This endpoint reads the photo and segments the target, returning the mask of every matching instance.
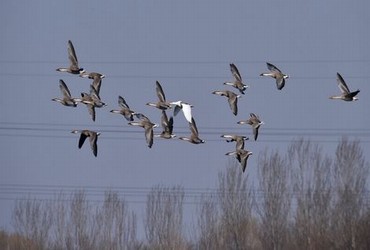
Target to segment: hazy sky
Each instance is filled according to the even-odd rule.
[[[144,190],[138,195],[126,196],[126,200],[144,204],[146,189],[158,184],[185,186],[185,191],[215,188],[218,172],[226,167],[229,161],[225,153],[234,149],[234,145],[226,143],[219,135],[226,133],[236,133],[252,137],[251,128],[235,123],[248,117],[251,112],[257,113],[266,124],[261,127],[258,140],[246,142],[246,148],[254,153],[249,159],[247,171],[252,181],[255,176],[258,154],[266,149],[284,151],[291,140],[302,137],[318,143],[328,153],[332,154],[337,143],[344,135],[351,139],[359,139],[366,155],[370,153],[369,79],[368,72],[370,64],[369,1],[301,1],[293,0],[271,1],[201,1],[197,0],[121,1],[21,1],[3,0],[0,4],[0,72],[2,76],[0,96],[0,227],[9,227],[11,211],[15,199],[29,194],[38,197],[52,190],[93,189],[103,191],[108,188],[120,190],[125,195],[131,188],[135,191]],[[155,123],[160,123],[160,110],[144,105],[150,101],[156,101],[155,80],[161,83],[168,101],[182,100],[194,104],[193,113],[201,138],[207,141],[203,145],[194,145],[177,139],[169,140],[156,139],[151,150],[146,146],[143,129],[129,126],[124,118],[108,112],[117,106],[118,95],[123,96],[132,109],[145,114]],[[91,81],[71,74],[56,72],[56,68],[68,65],[67,42],[70,38],[73,42],[81,68],[105,74],[100,94],[107,107],[96,110],[96,122],[92,122],[85,106],[68,108],[50,100],[61,95],[58,86],[59,79],[64,79],[74,97],[88,91]],[[229,67],[230,62],[236,64],[245,82],[250,86],[243,97],[239,99],[239,114],[235,117],[231,112],[225,98],[210,94],[215,90],[233,89],[221,83],[232,79]],[[98,158],[94,157],[88,144],[77,149],[78,137],[70,130],[86,128],[101,132],[98,143]],[[359,101],[350,103],[327,99],[332,95],[340,93],[336,81],[336,72],[341,73],[352,91],[360,88]],[[290,76],[283,90],[278,91],[272,78],[260,78],[259,74],[266,71],[266,61],[273,63]],[[189,131],[185,118],[181,114],[175,117],[174,132],[178,137],[188,135]]]

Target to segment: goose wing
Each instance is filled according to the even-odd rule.
[[[347,94],[351,93],[350,92],[350,91],[347,85],[342,77],[338,72],[337,75],[337,80],[338,86],[342,93]]]
[[[236,115],[237,115],[238,110],[237,103],[238,99],[236,94],[230,91],[228,95],[228,101],[230,108],[235,116]]]
[[[265,64],[267,64],[267,68],[271,71],[273,72],[277,72],[281,73],[281,71],[274,65],[268,62]]]
[[[62,93],[64,97],[66,97],[70,98],[71,96],[70,92],[67,86],[63,80],[61,78],[59,81],[59,86]]]
[[[156,81],[156,92],[159,99],[159,101],[164,102],[166,101],[165,95],[163,91],[162,87],[158,81]]]
[[[192,123],[193,118],[192,120],[191,108],[191,105],[187,104],[184,104],[183,102],[182,106],[182,110],[184,115],[186,119],[189,123]]]
[[[285,85],[285,80],[282,75],[280,75],[276,77],[276,85],[278,90],[281,90]]]
[[[93,132],[90,132],[90,145],[94,155],[96,158],[98,150],[97,145],[98,136],[97,133]]]
[[[98,95],[100,93],[100,89],[102,80],[101,78],[96,76],[96,77],[93,78],[92,86],[94,87]]]
[[[196,136],[197,138],[198,136],[198,131],[194,118],[192,118],[190,124],[189,122],[189,127],[192,135]]]
[[[242,78],[236,66],[234,65],[236,64],[230,64],[230,69],[232,74],[237,81],[242,82]]]
[[[95,109],[94,105],[90,104],[87,104],[88,111],[90,115],[91,116],[93,121],[95,121],[96,113],[95,114]]]
[[[118,103],[121,108],[125,109],[129,109],[129,107],[125,100],[122,96],[119,96],[118,99]]]
[[[86,131],[82,131],[80,135],[80,137],[78,146],[80,149],[83,145],[87,137],[87,135]]]
[[[148,145],[149,148],[151,148],[153,144],[153,127],[151,126],[145,126],[145,133],[146,141]]]
[[[74,47],[71,41],[69,39],[68,42],[68,55],[71,67],[74,68],[79,68],[78,65],[78,61],[75,51]]]

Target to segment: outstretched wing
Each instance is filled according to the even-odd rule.
[[[337,74],[337,80],[338,86],[342,93],[349,94],[350,92],[350,91],[344,80],[340,74],[338,72]]]
[[[118,103],[121,108],[125,109],[129,109],[129,107],[126,102],[124,98],[121,96],[119,96],[118,99]]]
[[[81,148],[85,141],[87,137],[87,135],[82,131],[80,135],[80,137],[78,147]]]
[[[232,74],[237,81],[242,82],[242,78],[236,66],[234,65],[236,64],[230,64],[230,69],[232,73]]]
[[[95,133],[90,133],[90,145],[92,150],[95,157],[97,156],[98,149],[97,146],[98,135]]]
[[[74,47],[71,41],[69,39],[68,42],[68,55],[71,67],[76,68],[78,68],[78,62]]]
[[[268,62],[266,62],[267,66],[267,68],[271,71],[273,71],[281,73],[281,71],[274,65]]]
[[[157,80],[156,83],[156,89],[157,95],[159,99],[159,101],[164,102],[166,101],[165,95],[161,86],[159,82]]]
[[[64,97],[66,97],[70,98],[71,96],[70,92],[67,86],[63,80],[61,78],[59,81],[59,86],[62,93]]]

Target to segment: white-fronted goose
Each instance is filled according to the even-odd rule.
[[[192,117],[192,122],[189,123],[189,127],[191,132],[190,137],[179,137],[179,139],[190,142],[191,143],[196,144],[205,143],[205,141],[199,138],[198,132],[195,121]]]
[[[95,107],[100,108],[106,106],[106,104],[105,103],[101,101],[100,97],[93,86],[91,84],[90,87],[90,94],[88,94],[84,92],[81,93],[81,98],[79,99],[76,98],[75,100],[79,102],[83,103],[87,106],[89,113],[91,116],[93,121],[95,121],[96,114],[95,113]]]
[[[238,111],[237,102],[239,97],[241,97],[242,96],[238,95],[231,91],[227,90],[223,91],[213,91],[212,94],[214,94],[227,97],[228,98],[228,102],[231,110],[232,110],[232,113],[236,116]]]
[[[136,113],[130,109],[128,105],[123,97],[119,96],[118,99],[118,103],[121,109],[119,110],[111,110],[110,112],[123,115],[127,121],[133,121],[133,115]]]
[[[100,94],[100,90],[102,79],[106,76],[100,73],[94,72],[86,73],[88,72],[84,72],[80,74],[80,77],[86,78],[93,79],[93,80],[92,84],[98,94]]]
[[[244,149],[244,142],[245,140],[249,140],[249,138],[245,136],[235,135],[231,135],[225,134],[220,136],[223,138],[226,138],[226,141],[229,142],[236,142],[236,150],[243,149]]]
[[[251,125],[253,130],[254,138],[255,142],[257,140],[259,127],[263,124],[264,124],[264,122],[260,120],[260,118],[256,115],[254,113],[250,113],[250,118],[248,120],[236,122],[239,124],[246,124]]]
[[[52,101],[55,101],[60,103],[65,106],[74,107],[76,107],[79,99],[77,98],[72,98],[69,90],[67,86],[63,80],[61,78],[59,81],[59,86],[60,90],[62,93],[63,97],[61,98],[53,98]]]
[[[144,115],[140,113],[135,114],[135,116],[141,121],[135,122],[130,122],[127,124],[134,126],[139,126],[145,129],[145,137],[149,148],[151,148],[153,144],[153,128],[158,127],[158,125],[153,123]]]
[[[328,98],[333,99],[337,99],[347,101],[354,101],[359,100],[357,99],[359,98],[355,97],[360,91],[359,89],[351,93],[347,85],[342,77],[338,72],[337,75],[337,82],[338,86],[342,93],[343,94],[336,96],[332,96]]]
[[[245,94],[244,91],[249,87],[242,82],[242,78],[235,64],[230,64],[230,69],[232,74],[234,78],[234,81],[232,82],[226,82],[223,84],[227,85],[232,86],[240,91],[241,94]]]
[[[271,71],[266,73],[261,73],[260,76],[269,76],[275,79],[276,79],[276,85],[278,90],[281,90],[285,85],[285,79],[289,78],[289,75],[287,75],[281,72],[277,67],[272,64],[268,62],[267,63],[267,68]]]
[[[79,67],[78,62],[78,61],[73,44],[72,43],[69,39],[68,42],[68,56],[70,63],[69,67],[68,68],[60,67],[62,68],[58,68],[55,70],[62,72],[67,72],[73,74],[80,74],[84,72],[84,69]]]
[[[95,157],[97,157],[98,148],[97,147],[97,143],[98,137],[100,134],[100,132],[98,132],[87,130],[74,130],[70,132],[75,134],[80,133],[80,137],[78,145],[78,148],[81,148],[85,141],[87,137],[89,137],[90,143],[91,148]]]
[[[155,135],[155,137],[158,137],[166,139],[170,139],[175,137],[177,136],[173,134],[173,117],[169,117],[171,118],[169,120],[166,114],[166,111],[162,110],[161,123],[163,130],[161,133],[162,134]]]
[[[226,153],[226,155],[235,155],[236,158],[240,164],[242,168],[243,173],[245,172],[247,165],[247,161],[249,156],[253,154],[252,152],[247,150],[241,149],[238,150]]]
[[[158,98],[159,99],[157,103],[154,103],[148,102],[146,105],[158,108],[158,109],[165,110],[171,107],[171,105],[167,102],[166,101],[165,95],[163,90],[162,87],[158,81],[156,81],[156,91]]]
[[[192,118],[191,109],[193,106],[191,104],[181,101],[178,101],[174,102],[169,103],[174,106],[174,116],[176,116],[181,109],[187,121],[190,123],[192,122]]]

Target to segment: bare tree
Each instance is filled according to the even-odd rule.
[[[260,193],[257,198],[257,213],[259,214],[260,222],[260,239],[264,250],[265,249],[272,249],[276,250],[280,249],[284,249],[287,244],[288,236],[288,225],[291,200],[291,193],[289,179],[289,171],[287,161],[280,156],[278,152],[273,152],[269,156],[265,150],[264,153],[260,154],[258,161],[258,173]]]
[[[15,230],[18,234],[23,236],[21,244],[23,249],[32,249],[32,246],[36,245],[37,249],[48,249],[49,235],[52,221],[49,207],[50,203],[49,202],[33,199],[25,199],[23,200],[18,200],[16,203],[15,208],[13,212],[13,221]]]
[[[294,199],[296,203],[295,214],[295,218],[293,226],[294,237],[295,248],[306,249],[329,249],[334,245],[330,238],[330,233],[333,203],[332,199],[333,193],[331,173],[332,167],[332,162],[328,157],[323,155],[322,150],[318,145],[314,145],[309,141],[305,141],[301,139],[291,145],[288,150],[288,159],[292,173],[292,182],[294,189]]]
[[[157,186],[151,189],[153,190],[148,195],[147,200],[145,226],[146,237],[150,248],[153,249],[185,249],[186,245],[183,233],[183,208],[184,192],[183,188],[179,186],[175,186],[171,188],[166,188],[161,186]]]
[[[361,219],[364,214],[364,208],[366,196],[366,183],[369,173],[369,165],[365,164],[365,160],[361,149],[359,141],[350,142],[344,137],[337,147],[336,152],[336,158],[334,164],[334,172],[336,197],[336,201],[334,213],[336,219],[332,222],[336,232],[334,240],[336,248],[349,249],[357,249],[359,244],[358,236],[359,232]]]

